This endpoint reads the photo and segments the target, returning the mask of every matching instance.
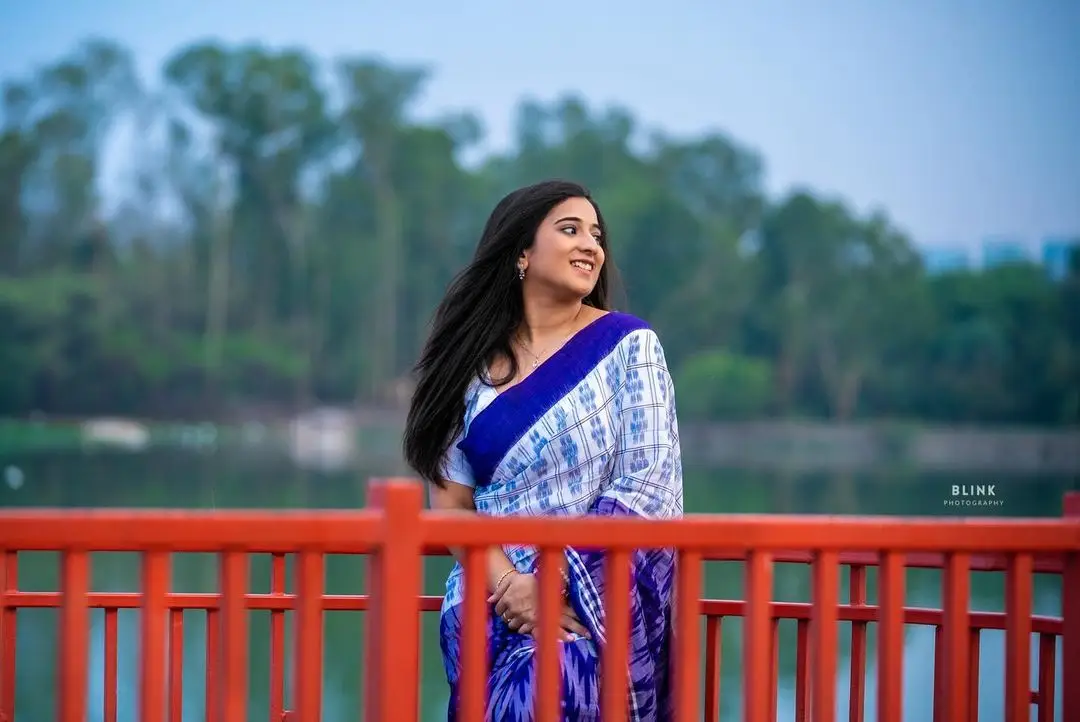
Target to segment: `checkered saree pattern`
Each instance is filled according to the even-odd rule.
[[[625,515],[658,518],[680,516],[683,509],[682,472],[673,385],[658,336],[639,319],[614,312],[591,323],[520,383],[500,394],[477,378],[466,391],[464,432],[451,446],[444,463],[445,479],[472,487],[478,513],[492,515]],[[647,722],[668,718],[667,643],[670,632],[674,558],[671,550],[641,550],[634,554],[630,680],[631,718]],[[606,640],[603,608],[603,553],[567,549],[570,601],[592,636],[562,645],[565,719],[587,720],[599,714],[599,648]],[[533,679],[533,639],[511,632],[493,612],[489,621],[491,640],[490,716],[499,720],[529,720]],[[451,694],[450,719],[454,719],[459,674],[460,606],[463,601],[463,569],[456,564],[448,579],[442,614],[442,648]],[[507,545],[506,553],[519,572],[535,571],[538,557],[535,547]]]

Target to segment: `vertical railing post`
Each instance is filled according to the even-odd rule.
[[[246,596],[249,586],[250,559],[245,549],[227,548],[219,555],[221,650],[220,654],[222,679],[221,688],[222,719],[226,722],[247,719],[249,687],[249,626]]]
[[[318,722],[322,717],[322,691],[324,644],[323,600],[325,576],[325,557],[321,550],[304,548],[299,552],[296,566],[295,583],[297,610],[294,618],[295,650],[293,704],[300,722]]]
[[[1005,598],[1006,627],[1005,632],[1005,708],[1007,721],[1029,719],[1031,699],[1030,692],[1031,642],[1032,620],[1033,556],[1030,552],[1009,554],[1006,573]]]
[[[773,589],[773,564],[771,551],[754,550],[749,553],[746,564],[746,614],[744,624],[744,662],[743,666],[744,682],[743,717],[746,722],[765,722],[770,708],[769,697],[771,690],[770,674],[772,649],[770,608]]]
[[[87,670],[89,646],[89,611],[87,605],[90,577],[90,555],[82,549],[67,549],[62,554],[61,609],[59,684],[60,721],[65,722],[84,722],[87,712]]]
[[[852,621],[851,626],[851,646],[849,670],[849,685],[848,718],[849,722],[863,722],[865,709],[867,630],[867,621]],[[864,606],[868,603],[867,588],[867,566],[853,563],[849,568],[849,578],[848,601],[851,606]]]
[[[676,717],[678,721],[701,719],[700,659],[701,655],[700,628],[700,599],[702,594],[704,565],[700,551],[683,549],[678,552],[676,567],[676,594],[674,654],[675,666],[674,670]],[[761,583],[760,575],[754,577],[756,583]],[[707,710],[704,718],[708,719],[711,713]]]
[[[957,720],[964,722],[969,719],[969,709],[970,695],[968,689],[970,622],[970,555],[946,552],[943,579],[943,622],[940,633],[943,668],[935,668],[935,678],[940,681],[944,699],[939,699],[935,690],[934,708],[941,710],[944,720]]]
[[[368,507],[381,512],[379,545],[370,558],[368,578],[369,610],[366,621],[365,641],[366,645],[365,664],[366,680],[365,719],[369,722],[417,722],[419,695],[419,599],[423,569],[421,516],[423,489],[417,482],[405,479],[371,480],[368,490]]]
[[[1062,686],[1062,698],[1063,722],[1080,722],[1080,685],[1068,681],[1073,680],[1080,680],[1080,552],[1074,550],[1066,556],[1062,581],[1062,614],[1063,624],[1062,647],[1062,678],[1065,682]],[[1080,492],[1070,492],[1065,495],[1063,513],[1068,519],[1080,520]]]
[[[385,693],[382,686],[384,676],[379,655],[385,637],[380,622],[383,616],[382,609],[385,603],[381,579],[384,563],[382,546],[388,533],[385,522],[387,490],[385,484],[375,478],[368,482],[365,507],[381,514],[377,547],[368,555],[367,580],[368,609],[364,621],[364,680],[362,680],[364,720],[376,722],[380,719],[380,703]]]
[[[904,556],[895,550],[884,550],[881,555],[878,584],[880,617],[879,628],[878,663],[878,722],[898,722],[902,721],[904,612],[906,587]]]
[[[166,668],[167,612],[166,596],[169,590],[170,578],[170,553],[164,549],[154,548],[143,551],[142,564],[142,600],[140,618],[140,646],[139,718],[141,722],[159,722],[165,718],[167,684],[165,672]]]
[[[284,710],[284,693],[286,681],[285,664],[286,655],[285,626],[285,610],[270,611],[270,684],[269,697],[270,719],[276,722],[281,722]],[[286,592],[286,556],[283,552],[272,554],[270,594],[277,596],[284,596]],[[297,582],[297,620],[304,619],[303,606],[305,595]],[[296,631],[296,659],[303,659],[302,635]],[[317,662],[319,666],[319,683],[321,686],[321,667],[322,657],[320,652]],[[293,688],[294,702],[301,686],[298,682]],[[312,662],[302,662],[293,667],[295,669]],[[297,631],[303,625],[298,621],[296,625]],[[320,627],[318,631],[320,641],[322,632]],[[318,601],[321,606],[321,591]],[[299,672],[293,672],[299,678]]]
[[[15,702],[16,619],[16,609],[13,603],[9,606],[8,595],[17,590],[18,562],[17,551],[0,548],[0,722],[14,722]]]
[[[835,718],[835,700],[836,694],[838,595],[839,576],[838,555],[834,550],[814,551],[812,566],[812,599],[811,622],[813,673],[811,704],[813,710],[812,717],[816,722],[832,722]],[[852,585],[854,585],[855,573],[852,567]],[[864,673],[859,669],[860,676]]]

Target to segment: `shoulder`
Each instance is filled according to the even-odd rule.
[[[629,366],[652,363],[665,364],[665,356],[663,346],[658,334],[646,321],[633,315],[616,312],[612,312],[612,324],[618,327],[621,335],[621,339],[618,345],[625,363]]]
[[[640,339],[647,336],[655,336],[654,332],[646,321],[636,316],[618,311],[611,311],[600,317],[594,324],[602,328],[601,334],[609,338],[613,347],[624,347],[634,339]]]
[[[612,328],[617,329],[625,333],[632,333],[651,329],[647,321],[631,314],[613,310],[602,316],[607,325]]]
[[[485,397],[489,395],[493,397],[495,393],[493,388],[477,375],[469,382],[464,395],[464,426],[462,434],[466,433],[473,419],[490,399]]]

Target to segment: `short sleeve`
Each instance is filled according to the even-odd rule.
[[[460,433],[450,445],[444,457],[441,467],[442,479],[472,488],[476,486],[475,478],[471,467],[464,453],[458,446],[464,435]]]

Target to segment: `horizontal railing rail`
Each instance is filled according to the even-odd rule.
[[[140,609],[139,719],[180,721],[184,696],[184,611],[203,610],[206,615],[205,687],[207,720],[247,719],[250,612],[270,612],[270,720],[321,720],[325,611],[366,611],[366,720],[416,720],[419,696],[419,613],[438,611],[442,597],[421,594],[422,556],[446,554],[447,546],[467,547],[466,578],[482,578],[483,548],[493,543],[531,543],[540,547],[545,567],[561,564],[564,545],[609,549],[609,590],[629,583],[629,553],[642,545],[675,547],[680,556],[676,651],[683,674],[678,677],[679,719],[719,720],[722,626],[736,616],[743,624],[743,720],[776,719],[779,681],[779,624],[789,620],[796,625],[794,719],[832,720],[835,713],[839,623],[851,623],[848,719],[864,719],[868,628],[877,627],[877,720],[901,719],[903,629],[910,624],[934,628],[934,721],[977,720],[981,631],[1005,631],[1005,719],[1026,720],[1032,704],[1041,722],[1055,719],[1055,678],[1080,679],[1080,517],[1080,495],[1066,500],[1066,519],[923,519],[773,516],[694,516],[670,522],[594,519],[470,519],[422,511],[420,489],[407,482],[373,486],[373,506],[357,512],[0,511],[0,722],[14,721],[16,614],[25,608],[59,609],[58,719],[86,720],[90,609],[104,609],[103,720],[117,720],[118,611]],[[467,584],[462,719],[482,719],[486,657],[483,584]],[[141,592],[97,592],[89,587],[92,554],[111,551],[141,552]],[[219,558],[219,590],[212,593],[180,593],[169,588],[173,553],[214,552]],[[370,561],[367,594],[326,594],[327,554],[365,554]],[[28,591],[18,588],[18,555],[32,551],[61,552],[60,588],[54,591]],[[740,562],[744,567],[746,599],[704,599],[702,569],[704,561]],[[555,635],[539,646],[538,720],[558,719],[559,677]],[[941,569],[944,604],[938,610],[905,605],[904,569]],[[610,636],[603,650],[605,668],[625,667],[629,608],[614,592],[605,601]],[[812,591],[809,603],[773,600],[774,564],[810,565]],[[969,577],[972,570],[1005,574],[1005,612],[971,611]],[[1061,578],[1062,616],[1032,615],[1032,576],[1038,572]],[[604,679],[605,720],[625,719],[626,683]],[[254,594],[249,587],[252,554],[271,554],[270,591]],[[1064,684],[1060,712],[1066,722],[1080,720],[1078,685]],[[549,623],[559,590],[550,584],[542,588],[542,624]],[[878,601],[870,605],[867,576],[878,569]],[[1032,634],[1038,654],[1035,690],[1029,683]],[[840,601],[840,568],[848,567],[848,599]],[[294,640],[285,640],[286,615],[293,616]],[[294,670],[287,691],[286,668]],[[296,560],[287,576],[288,556]]]

